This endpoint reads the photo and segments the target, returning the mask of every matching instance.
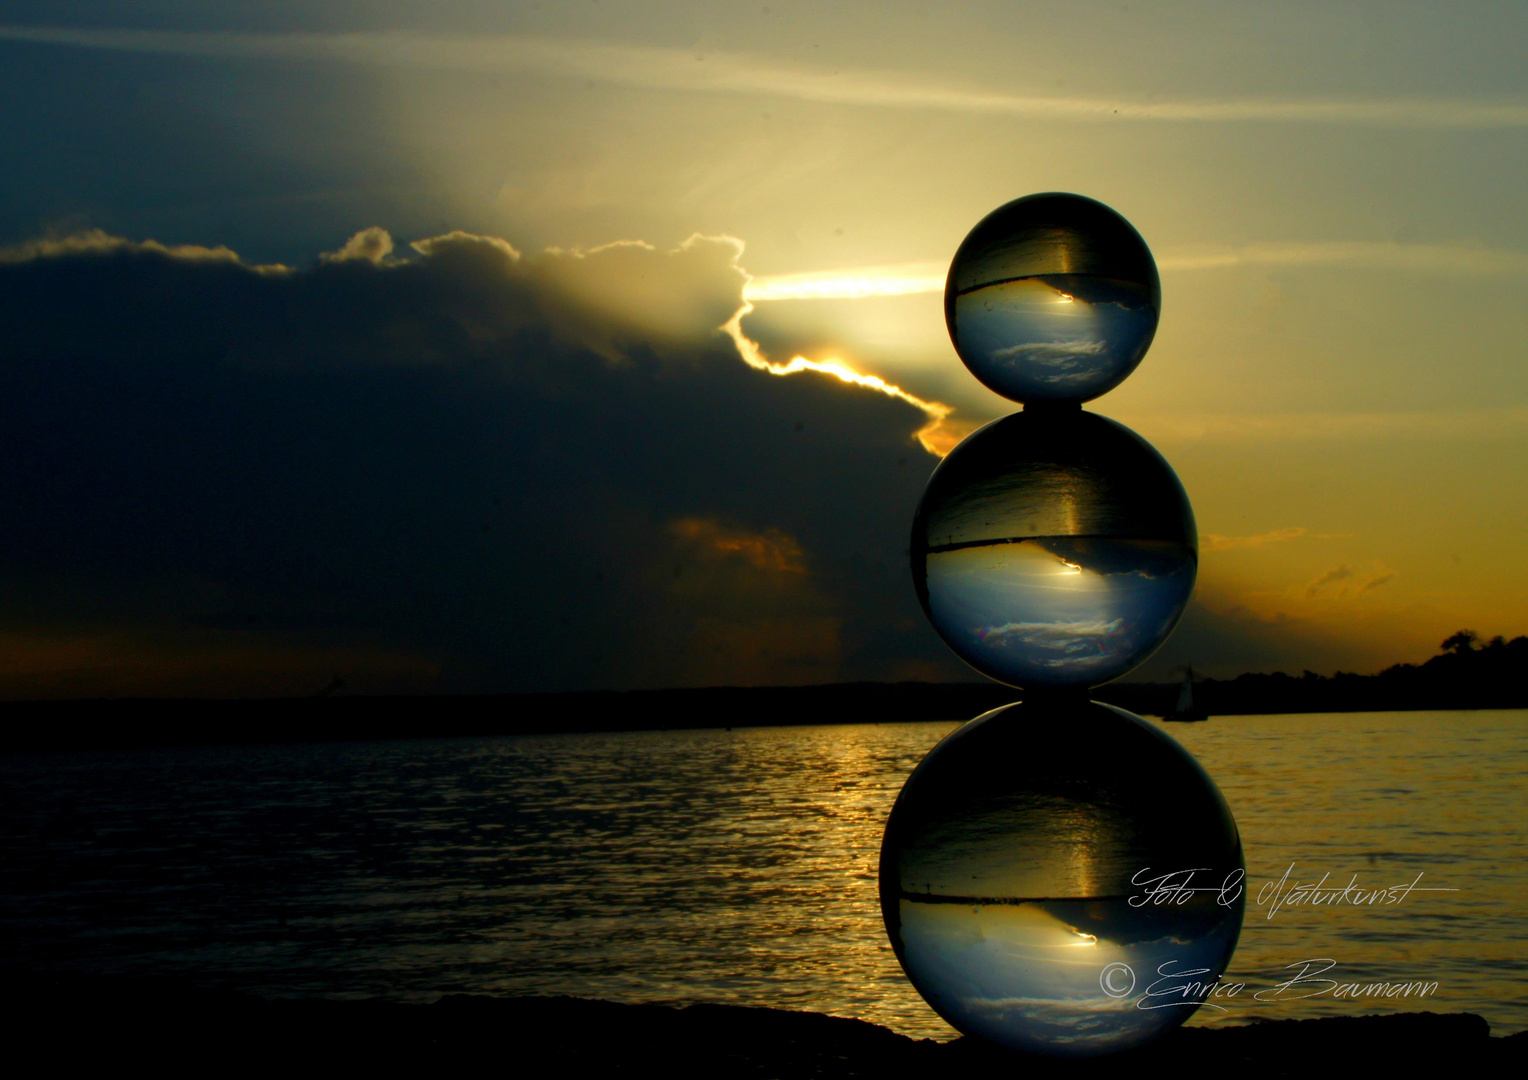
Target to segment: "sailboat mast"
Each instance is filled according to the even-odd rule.
[[[1192,681],[1192,668],[1185,668],[1184,680],[1181,685],[1175,708],[1176,714],[1185,714],[1191,711],[1193,706]]]

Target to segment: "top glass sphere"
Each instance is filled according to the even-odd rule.
[[[1100,202],[1073,194],[1047,193],[1024,197],[998,208],[976,225],[961,244],[951,264],[945,291],[946,322],[956,350],[970,371],[992,391],[1017,402],[1083,402],[1097,397],[1118,385],[1135,369],[1152,341],[1160,313],[1160,283],[1153,258],[1143,239],[1124,218]]]

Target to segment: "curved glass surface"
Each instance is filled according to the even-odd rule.
[[[1075,194],[1047,193],[1014,200],[990,214],[975,227],[957,250],[947,278],[945,301],[947,323],[954,347],[972,373],[994,392],[1019,402],[1092,400],[1120,383],[1140,362],[1153,338],[1160,312],[1160,284],[1153,259],[1143,240],[1124,218],[1102,204]]]
[[[1083,1057],[1123,1050],[1153,1038],[1191,1016],[1230,961],[1241,926],[1245,898],[1238,886],[1244,860],[1234,819],[1219,790],[1191,756],[1162,731],[1126,711],[1078,697],[1036,700],[998,709],[966,724],[941,742],[913,772],[896,801],[883,840],[879,876],[883,915],[895,952],[920,995],[946,1020],[961,1031],[1019,1051]],[[1153,894],[1149,882],[1160,875],[1192,870],[1191,894]]]
[[[1119,677],[1146,659],[1170,635],[1191,595],[1197,569],[1197,535],[1188,499],[1171,468],[1151,446],[1122,425],[1079,409],[1015,413],[974,432],[944,460],[931,478],[915,517],[910,548],[913,576],[920,600],[936,631],[960,657],[990,678],[1025,687],[1093,686]]]

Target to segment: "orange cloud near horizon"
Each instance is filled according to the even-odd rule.
[[[692,544],[697,551],[714,558],[737,557],[759,570],[786,573],[805,573],[802,548],[794,536],[772,527],[758,533],[726,526],[713,519],[691,517],[678,519],[671,523],[670,530],[674,535]]]

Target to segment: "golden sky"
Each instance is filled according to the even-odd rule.
[[[561,4],[167,4],[130,15],[111,5],[0,4],[0,87],[11,101],[0,134],[17,152],[0,183],[0,244],[97,229],[111,236],[236,251],[246,262],[304,267],[370,226],[395,246],[369,261],[426,258],[408,243],[460,231],[525,253],[569,310],[600,310],[607,357],[642,335],[662,355],[668,327],[708,321],[743,363],[801,380],[844,379],[847,396],[899,398],[929,448],[1015,407],[983,390],[954,356],[943,326],[940,290],[949,258],[967,230],[998,204],[1033,191],[1076,191],[1114,206],[1143,234],[1162,270],[1163,316],[1153,349],[1125,385],[1089,405],[1147,437],[1180,473],[1201,531],[1198,632],[1245,637],[1245,666],[1370,669],[1429,656],[1454,629],[1511,636],[1528,631],[1528,235],[1520,194],[1528,158],[1527,13],[1514,5],[1344,4],[698,4],[601,1]],[[787,521],[723,513],[692,499],[652,528],[669,543],[718,542],[815,598],[775,628],[799,617],[802,641],[826,641],[806,680],[855,674],[832,627],[847,616],[819,594],[810,536]],[[751,680],[779,681],[806,661],[773,668],[757,638],[710,611],[703,637]],[[709,274],[645,280],[642,260],[715,236]],[[36,626],[16,615],[6,656],[34,656]],[[673,679],[728,681],[692,657]],[[905,659],[897,673],[949,672]],[[936,458],[909,441],[915,470]],[[426,648],[408,670],[436,670]]]

